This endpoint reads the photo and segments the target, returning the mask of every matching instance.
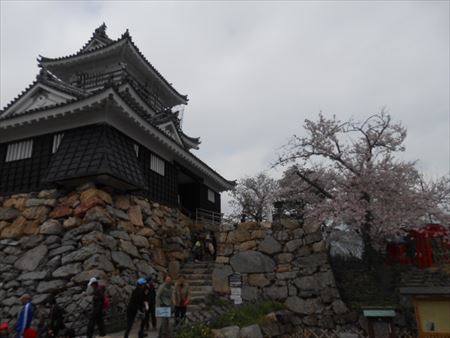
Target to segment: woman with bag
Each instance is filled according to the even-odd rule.
[[[188,283],[186,283],[183,275],[180,275],[175,285],[174,297],[175,309],[175,326],[176,326],[183,321],[186,315],[187,306],[190,300],[190,289]]]

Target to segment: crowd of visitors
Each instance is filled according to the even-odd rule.
[[[158,338],[173,338],[173,332],[172,315],[176,326],[183,322],[190,299],[190,289],[183,276],[179,276],[174,284],[170,276],[166,276],[163,283],[156,289],[151,277],[138,279],[129,300],[126,313],[126,327],[124,338],[128,338],[136,318],[140,319],[138,338],[142,338],[148,336],[145,332],[150,330],[150,318],[152,330],[157,331],[157,317],[161,317]],[[73,338],[77,335],[74,330],[65,326],[64,319],[65,311],[57,303],[54,295],[50,295],[43,304],[47,309],[45,317],[41,318],[36,328],[32,327],[34,308],[29,294],[24,294],[19,298],[23,306],[20,312],[15,327],[15,338]],[[100,336],[105,336],[104,315],[109,306],[109,298],[105,287],[94,277],[89,280],[86,295],[92,296],[91,310],[88,313],[87,338],[92,338],[96,327]],[[9,338],[10,329],[9,324],[0,324],[0,338]]]

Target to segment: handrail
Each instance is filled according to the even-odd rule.
[[[88,90],[111,83],[116,83],[123,79],[127,78],[133,87],[143,99],[153,107],[158,110],[163,110],[164,106],[162,102],[159,97],[155,94],[149,91],[136,79],[125,69],[120,69],[116,70],[110,71],[109,72],[89,74],[90,73],[79,74],[76,80],[72,81],[72,85]]]
[[[223,214],[209,210],[204,209],[200,208],[196,208],[196,223],[198,224],[213,225],[211,226],[220,225],[222,222]]]

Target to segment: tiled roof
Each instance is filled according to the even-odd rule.
[[[111,95],[115,94],[139,116],[146,122],[161,133],[161,136],[171,138],[155,126],[150,115],[138,105],[130,95],[126,93],[126,91],[119,92],[115,86],[110,86],[95,93],[91,93],[88,97],[79,100],[75,99],[70,102],[57,105],[58,108],[67,106],[67,110],[70,111],[74,109],[74,104],[82,103],[91,100],[99,100],[102,96],[104,97],[108,91],[111,91]],[[216,171],[207,165],[207,164],[183,147],[181,147],[187,156],[195,160],[200,164],[219,177],[229,188],[235,185],[235,181],[229,181],[224,178]],[[48,107],[26,112],[27,114],[34,115],[37,113],[41,113],[41,111],[51,110],[56,107]],[[72,168],[69,174],[73,174],[75,169]],[[48,174],[48,178],[51,179],[52,175]],[[55,173],[55,180],[58,176]],[[18,117],[16,114],[12,118]],[[122,161],[127,157],[122,157]]]
[[[140,165],[133,149],[132,143],[123,135],[113,128],[106,125],[96,125],[94,126],[81,128],[70,130],[64,134],[63,139],[57,152],[53,156],[50,162],[45,180],[47,182],[61,182],[70,179],[101,175],[102,174],[108,175],[125,182],[137,188],[145,188],[145,182]]]
[[[107,25],[104,23],[97,28],[96,28],[92,35],[91,39],[86,42],[84,46],[78,51],[78,53],[82,53],[86,47],[88,47],[90,43],[94,40],[96,40],[100,41],[105,44],[108,45],[114,42],[114,40],[110,39],[106,32]]]
[[[86,55],[93,54],[110,47],[121,42],[125,40],[127,42],[134,48],[137,53],[159,78],[178,96],[187,102],[188,100],[187,95],[183,95],[178,92],[162,75],[147,59],[133,42],[128,30],[125,31],[119,39],[110,41],[104,46],[90,50],[84,51],[83,50],[90,42],[91,40],[79,51],[76,53],[62,57],[54,58],[50,58],[41,56],[39,60],[38,60],[41,65],[44,65],[49,63],[54,62],[62,61],[75,58],[82,55]]]
[[[19,115],[15,114],[1,117],[1,115],[25,95],[35,86],[40,83],[47,86],[75,97],[75,98],[64,103],[56,104],[52,106],[47,106],[30,110],[25,111],[21,114],[38,111],[65,105],[73,102],[81,98],[88,97],[86,96],[90,95],[81,89],[66,83],[62,81],[52,74],[43,68],[37,76],[35,81],[34,81],[28,86],[17,96],[11,101],[0,111],[0,121],[12,118]]]
[[[444,266],[440,267],[434,267],[426,269],[421,269],[414,267],[402,274],[400,292],[404,294],[438,294],[447,293],[450,297],[450,266]]]

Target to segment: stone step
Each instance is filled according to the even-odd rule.
[[[193,304],[204,304],[205,302],[205,297],[203,296],[191,296],[190,303]]]
[[[211,280],[205,281],[207,280],[193,280],[188,282],[191,287],[202,286],[212,286],[212,282]]]
[[[190,283],[190,288],[191,292],[200,292],[211,293],[213,290],[212,286],[207,285],[205,286],[194,286],[191,284]]]
[[[201,298],[206,299],[206,298],[209,294],[210,293],[198,292],[191,292],[191,299],[194,298]]]
[[[205,273],[194,273],[190,274],[186,274],[185,276],[185,279],[194,280],[192,279],[208,280],[212,278],[211,274]]]
[[[193,268],[195,267],[189,268],[183,267],[180,271],[181,274],[184,275],[192,274],[205,273],[203,274],[209,273],[207,274],[212,273],[213,269],[207,268]]]
[[[214,263],[197,263],[189,262],[185,264],[184,264],[182,268],[212,268],[214,267]]]

